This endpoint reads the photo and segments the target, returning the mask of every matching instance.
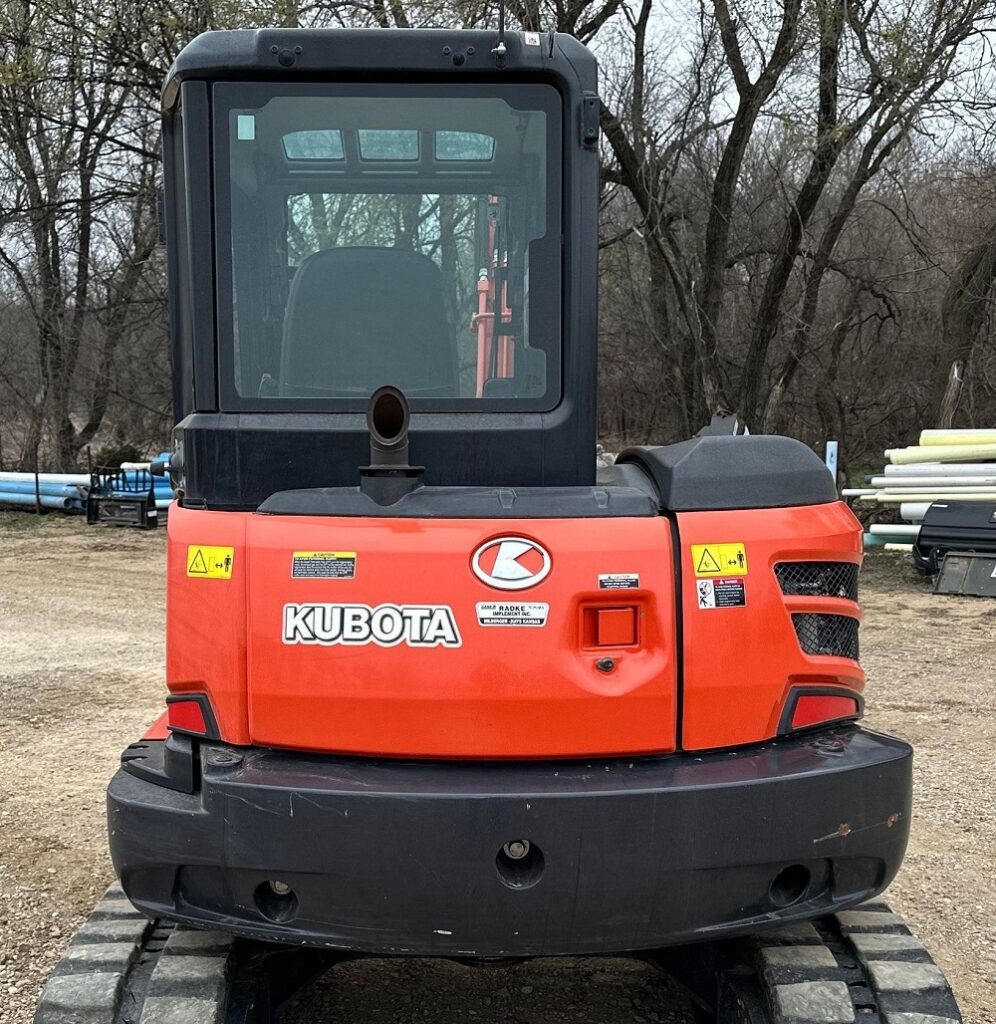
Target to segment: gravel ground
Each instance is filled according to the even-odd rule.
[[[85,527],[81,520],[0,513],[0,878],[0,1024],[28,1024],[45,976],[112,875],[104,846],[103,789],[121,750],[159,710],[162,700],[163,534]],[[863,659],[871,681],[868,724],[907,737],[918,749],[913,837],[905,866],[888,895],[950,976],[969,1024],[996,1024],[996,668],[996,601],[934,597],[902,560],[876,554],[863,572]],[[287,1016],[287,1024],[332,1020],[432,1024],[470,1019],[481,1024],[635,1024],[688,1020],[687,1011],[666,980],[644,965],[616,960],[542,961],[507,970],[428,962],[363,960],[336,968]]]

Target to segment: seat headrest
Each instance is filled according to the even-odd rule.
[[[372,247],[345,247],[318,251],[303,260],[292,281],[285,315],[280,380],[280,394],[304,397],[344,397],[370,393],[385,383],[394,384],[410,395],[457,396],[457,349],[445,308],[442,271],[430,258],[410,250]]]

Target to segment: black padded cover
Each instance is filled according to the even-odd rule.
[[[611,485],[605,486],[497,488],[455,487],[421,487],[405,495],[392,506],[380,506],[357,488],[336,487],[289,490],[275,493],[260,505],[257,511],[261,514],[285,515],[476,519],[600,518],[630,516],[655,516],[659,512],[654,496],[638,486]]]
[[[958,501],[934,501],[927,510],[914,545],[914,559],[920,567],[931,573],[936,572],[945,553],[949,551],[986,553],[996,554],[996,502]]]
[[[834,478],[819,457],[809,448],[798,440],[776,435],[745,435],[741,436],[702,436],[668,446],[628,448],[619,455],[617,464],[638,464],[654,482],[663,508],[674,512],[785,507],[833,502],[838,498]]]
[[[281,394],[314,397],[316,388],[333,392],[342,388],[361,394],[371,393],[387,379],[412,396],[432,393],[448,397],[456,396],[457,356],[455,339],[445,313],[442,274],[432,259],[409,250],[371,247],[346,247],[315,252],[303,261],[292,280],[285,320],[280,384]]]

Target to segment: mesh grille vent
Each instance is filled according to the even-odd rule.
[[[837,597],[857,601],[858,585],[858,566],[852,563],[822,561],[783,562],[775,566],[775,573],[782,591],[784,595],[803,596]]]
[[[859,624],[857,619],[848,616],[827,614],[799,613],[792,615],[793,624],[801,647],[805,653],[812,655],[827,655],[859,660],[858,628]]]

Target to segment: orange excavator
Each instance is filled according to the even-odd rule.
[[[168,519],[166,711],[127,751],[107,793],[111,854],[127,901],[159,925],[239,937],[236,948],[327,956],[416,955],[485,962],[551,955],[624,953],[650,957],[682,981],[702,1019],[760,1024],[907,1024],[961,1019],[943,977],[896,915],[874,900],[900,869],[910,828],[912,752],[906,743],[862,728],[864,676],[858,660],[860,529],[819,457],[791,438],[706,432],[674,445],[625,449],[611,467],[595,470],[599,99],[594,56],[571,36],[531,32],[287,29],[206,33],[183,49],[164,91],[165,232],[168,248],[176,429],[168,468],[177,497]]]

